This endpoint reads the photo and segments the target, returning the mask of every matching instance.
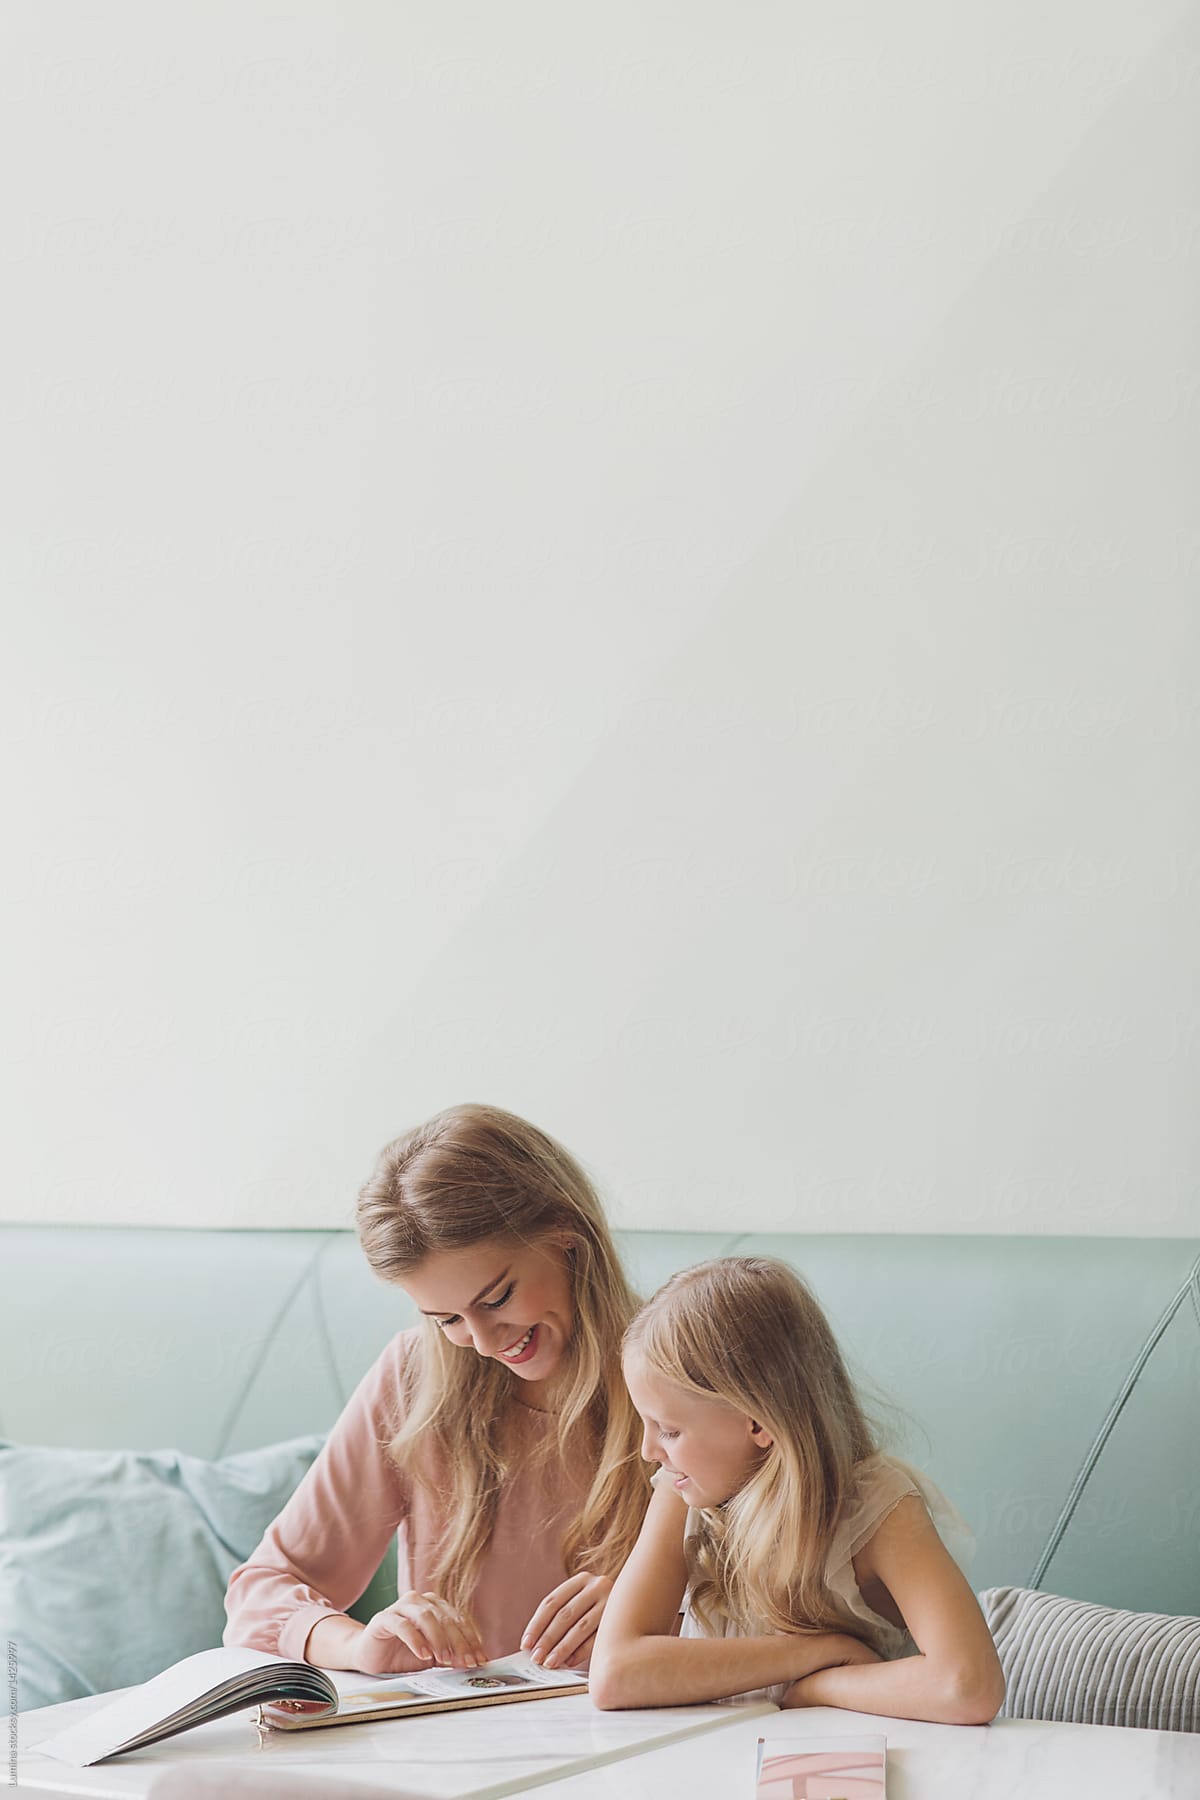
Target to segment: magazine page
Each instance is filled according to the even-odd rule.
[[[39,1746],[45,1754],[78,1767],[88,1766],[111,1755],[176,1733],[204,1720],[255,1704],[268,1681],[273,1692],[296,1694],[311,1711],[331,1711],[336,1694],[327,1672],[309,1666],[285,1663],[268,1654],[247,1648],[225,1647],[199,1652],[177,1663]]]
[[[328,1672],[338,1694],[338,1717],[348,1717],[386,1708],[399,1708],[407,1704],[427,1705],[430,1700],[462,1700],[503,1693],[538,1692],[554,1689],[585,1691],[586,1675],[574,1670],[547,1670],[532,1662],[527,1653],[515,1653],[468,1670],[433,1668],[389,1677],[338,1671]]]

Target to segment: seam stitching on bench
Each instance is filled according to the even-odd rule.
[[[1186,1278],[1143,1343],[1118,1394],[1088,1451],[1040,1558],[1026,1585],[1035,1591],[1039,1588],[1068,1528],[1100,1456],[1150,1356],[1183,1303],[1194,1290],[1200,1271],[1200,1256],[1191,1267]]]
[[[222,1430],[219,1435],[213,1460],[219,1460],[224,1454],[249,1394],[296,1299],[311,1276],[316,1265],[329,1248],[331,1238],[325,1235],[286,1294],[272,1321],[261,1347],[259,1356],[242,1385],[228,1413]]]
[[[326,1312],[318,1258],[315,1258],[311,1270],[312,1277],[310,1292],[316,1327],[321,1340],[338,1402],[339,1413],[345,1407],[348,1397],[340,1376]],[[325,1249],[335,1242],[339,1234],[331,1231]]]

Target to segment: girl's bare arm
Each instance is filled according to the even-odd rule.
[[[674,1636],[687,1578],[684,1538],[687,1507],[670,1489],[655,1489],[637,1544],[616,1582],[599,1627],[590,1667],[590,1692],[595,1704],[604,1710],[685,1704],[714,1700],[785,1681],[792,1681],[835,1663],[878,1659],[858,1640],[835,1632],[738,1638],[685,1639]]]
[[[883,1582],[893,1597],[918,1648],[918,1655],[864,1666],[824,1668],[796,1681],[784,1700],[784,1706],[837,1706],[859,1711],[943,1723],[984,1725],[996,1715],[1004,1700],[1005,1682],[993,1641],[972,1590],[942,1542],[921,1499],[910,1494],[885,1519],[855,1563],[861,1581],[873,1577]]]

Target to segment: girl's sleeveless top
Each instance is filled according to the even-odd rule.
[[[866,1624],[877,1634],[882,1655],[889,1661],[915,1653],[916,1647],[908,1633],[870,1609],[859,1590],[852,1561],[897,1504],[907,1495],[916,1494],[925,1504],[942,1541],[963,1572],[968,1573],[976,1544],[969,1526],[945,1495],[921,1472],[898,1459],[880,1453],[859,1465],[857,1489],[835,1532],[826,1565],[825,1582],[848,1619]],[[692,1615],[689,1593],[684,1593],[680,1637],[714,1636]],[[788,1682],[755,1691],[748,1698],[780,1701]],[[689,1509],[685,1536],[693,1536],[700,1521],[694,1509]],[[721,1620],[724,1629],[714,1635],[740,1635],[730,1620]],[[652,1479],[655,1486],[669,1478],[661,1468]]]

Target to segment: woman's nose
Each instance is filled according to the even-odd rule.
[[[511,1328],[499,1321],[487,1318],[467,1322],[473,1345],[477,1353],[482,1356],[495,1356],[501,1349],[505,1348],[511,1336]]]

